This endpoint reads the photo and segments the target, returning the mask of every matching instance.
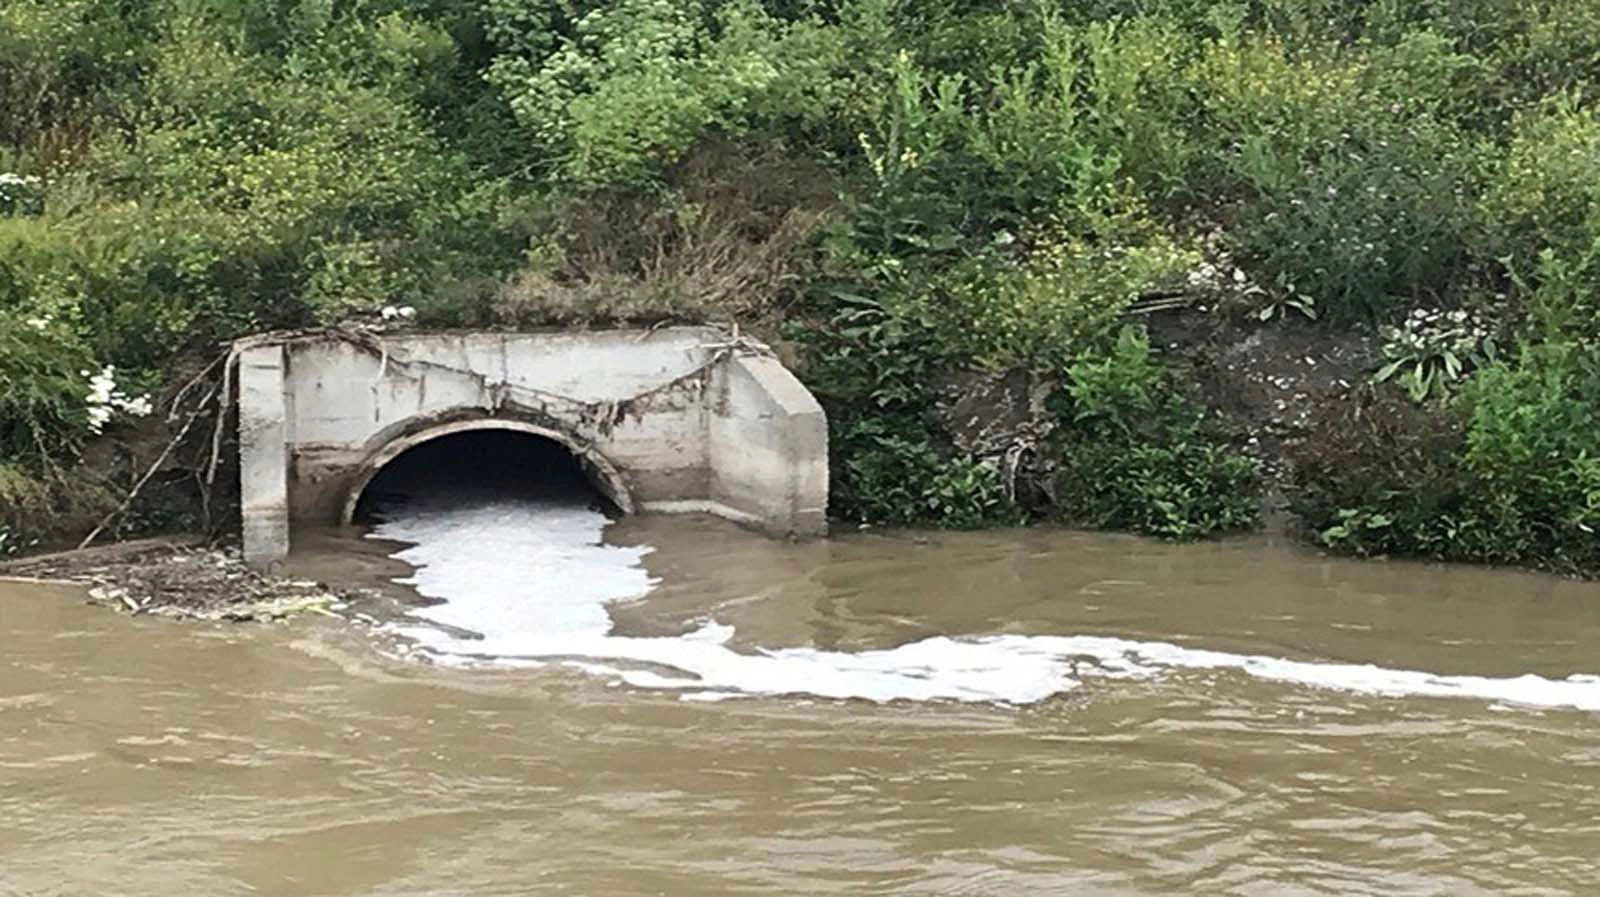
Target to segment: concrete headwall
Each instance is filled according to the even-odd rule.
[[[709,511],[779,534],[817,535],[826,531],[827,425],[815,400],[781,364],[709,327],[584,332],[424,334],[353,338],[340,334],[310,334],[253,345],[239,354],[241,465],[246,557],[256,564],[283,558],[292,522],[345,523],[360,491],[381,466],[414,445],[467,428],[504,428],[544,435],[567,446],[591,472],[592,479],[624,510]]]

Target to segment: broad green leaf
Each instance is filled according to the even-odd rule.
[[[1392,378],[1395,374],[1405,362],[1405,359],[1398,359],[1387,364],[1378,370],[1373,379],[1377,382],[1385,382]]]

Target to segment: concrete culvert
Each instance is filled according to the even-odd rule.
[[[374,465],[364,483],[357,486],[347,504],[347,520],[357,523],[370,523],[389,509],[417,502],[467,505],[499,499],[534,499],[566,504],[585,504],[609,514],[626,512],[627,497],[610,473],[578,459],[566,445],[550,437],[513,429],[471,429],[410,441],[390,457]]]
[[[818,536],[826,534],[828,435],[824,411],[800,382],[760,346],[714,328],[669,327],[647,330],[363,334],[323,331],[253,337],[237,344],[240,522],[244,556],[251,566],[266,567],[287,557],[293,526],[351,522],[369,482],[407,450],[469,430],[510,430],[547,438],[564,446],[591,475],[591,481],[624,512],[710,513],[780,536]]]

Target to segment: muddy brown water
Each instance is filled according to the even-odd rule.
[[[112,614],[59,587],[0,583],[0,896],[133,895],[431,895],[1600,895],[1600,714],[1454,698],[1399,698],[1262,681],[1233,670],[1190,670],[1148,679],[1100,679],[1028,707],[752,697],[703,704],[566,669],[454,669],[398,658],[385,635],[340,620],[308,619],[278,627],[186,624]],[[668,636],[709,615],[735,626],[740,647],[884,648],[943,633],[1097,634],[1280,657],[1490,676],[1563,676],[1600,670],[1600,588],[1511,572],[1411,564],[1343,562],[1253,539],[1187,547],[1045,530],[975,534],[854,534],[807,546],[771,542],[711,520],[638,518],[611,528],[612,541],[656,545],[645,566],[662,582],[646,599],[612,608],[619,633]],[[389,576],[395,563],[330,535],[303,568]]]

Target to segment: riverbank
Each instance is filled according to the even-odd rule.
[[[329,614],[362,594],[357,590],[333,588],[318,582],[263,574],[244,565],[236,548],[212,548],[199,536],[188,535],[139,540],[76,550],[52,553],[0,563],[0,581],[56,583],[81,586],[91,602],[134,615],[148,614],[182,619],[271,622],[307,613]]]

